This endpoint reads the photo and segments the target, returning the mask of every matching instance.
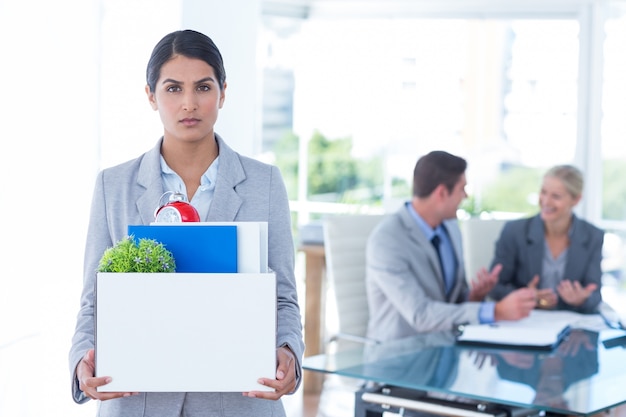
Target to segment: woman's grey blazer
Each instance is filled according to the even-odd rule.
[[[304,349],[301,320],[294,274],[295,253],[291,229],[291,219],[286,191],[282,177],[277,168],[240,155],[227,146],[220,137],[216,135],[219,151],[219,170],[213,199],[208,213],[200,213],[202,221],[268,221],[268,264],[277,276],[277,346],[287,345],[295,352],[299,386],[302,374],[301,359]],[[93,197],[85,251],[83,288],[75,332],[69,356],[73,398],[78,404],[89,400],[79,389],[75,373],[77,364],[89,349],[94,348],[94,289],[97,266],[104,250],[127,235],[127,226],[133,224],[148,224],[154,221],[154,212],[164,191],[161,178],[160,151],[162,140],[159,140],[155,147],[138,158],[102,171],[98,174]],[[248,398],[239,393],[141,393],[140,395],[100,402],[98,415],[103,417],[166,416],[284,416],[282,402]],[[229,340],[223,340],[224,347],[228,348]],[[259,377],[274,377],[274,375],[259,375]]]
[[[407,210],[404,204],[398,211],[384,218],[371,233],[367,243],[366,256],[366,285],[369,310],[368,337],[382,341],[397,339],[427,332],[452,330],[454,326],[463,323],[479,323],[480,302],[467,302],[469,288],[465,273],[461,233],[456,220],[447,220],[444,224],[452,242],[458,264],[455,285],[446,296],[444,280],[435,249]]]
[[[510,221],[505,224],[496,245],[494,258],[491,267],[499,263],[503,266],[498,282],[489,295],[496,300],[500,300],[515,289],[527,286],[535,275],[541,276],[545,248],[544,225],[539,215],[528,218]],[[564,279],[580,282],[583,287],[591,283],[597,284],[597,290],[579,307],[575,308],[566,304],[559,299],[557,308],[571,310],[584,313],[594,312],[601,300],[601,281],[602,275],[601,266],[604,231],[573,215],[570,242],[568,249],[564,275]]]

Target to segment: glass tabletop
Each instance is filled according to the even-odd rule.
[[[626,331],[609,329],[596,331],[575,329],[553,350],[536,350],[457,345],[452,332],[428,334],[381,344],[364,345],[334,353],[305,357],[303,365],[306,370],[330,373],[398,387],[448,394],[471,399],[519,407],[539,409],[552,412],[587,416],[626,402]]]

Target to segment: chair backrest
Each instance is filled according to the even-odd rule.
[[[326,262],[327,280],[334,295],[333,299],[337,322],[337,332],[330,339],[350,339],[350,336],[364,337],[366,333],[369,313],[365,283],[366,259],[366,243],[371,232],[384,215],[374,215],[358,214],[356,215],[335,215],[326,217],[323,222],[324,243]]]
[[[475,278],[478,271],[481,267],[489,268],[495,254],[495,244],[500,234],[502,228],[508,220],[500,219],[487,219],[471,218],[466,220],[460,221],[460,226],[462,234],[466,273],[467,279],[471,281]]]

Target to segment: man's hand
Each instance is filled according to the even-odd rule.
[[[79,384],[80,390],[89,398],[103,401],[115,398],[126,397],[137,394],[139,393],[125,392],[98,392],[96,388],[110,383],[112,379],[108,376],[98,377],[94,377],[95,373],[95,354],[94,349],[89,349],[77,366],[76,370],[76,374]]]
[[[558,300],[558,296],[551,288],[543,289],[537,289],[540,279],[539,275],[535,275],[531,281],[527,286],[536,290],[537,297],[536,304],[536,308],[550,310],[556,308]]]
[[[469,295],[469,301],[482,301],[488,294],[498,281],[499,274],[502,269],[502,264],[498,264],[489,272],[483,267],[478,271],[476,279],[471,282],[471,287]]]
[[[495,305],[495,312],[494,316],[496,321],[503,320],[518,320],[529,316],[530,313],[534,308],[536,304],[536,291],[534,288],[527,287],[516,290],[510,293]]]
[[[276,379],[261,378],[257,381],[263,385],[274,388],[274,391],[267,392],[263,391],[256,391],[244,392],[243,395],[253,398],[259,398],[273,400],[277,400],[286,394],[292,394],[297,386],[296,373],[296,361],[294,353],[286,346],[277,349],[277,362]]]

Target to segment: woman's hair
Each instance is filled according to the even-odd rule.
[[[439,184],[444,184],[450,193],[458,182],[462,174],[464,174],[467,166],[466,160],[462,158],[443,151],[433,151],[421,157],[418,161],[414,169],[413,186],[413,195],[420,198],[429,196]]]
[[[146,76],[146,80],[151,92],[155,92],[156,84],[160,76],[160,72],[163,65],[175,56],[179,55],[191,58],[199,59],[205,62],[213,68],[220,90],[223,90],[226,77],[221,54],[214,42],[207,36],[199,32],[191,30],[182,30],[173,32],[167,35],[160,40],[153,50],[147,66]]]
[[[569,194],[575,199],[581,196],[582,194],[584,183],[583,173],[577,168],[571,165],[558,165],[549,169],[544,175],[544,177],[552,177],[560,179],[565,186]]]

